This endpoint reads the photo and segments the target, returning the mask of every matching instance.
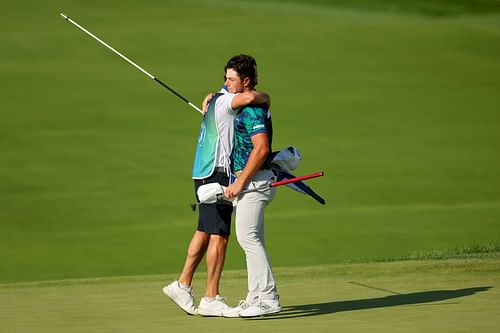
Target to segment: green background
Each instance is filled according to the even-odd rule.
[[[290,1],[176,1],[29,1],[4,3],[0,15],[0,236],[0,283],[72,278],[179,273],[197,218],[188,208],[193,199],[191,168],[201,115],[63,19],[58,13],[64,12],[199,106],[204,95],[221,87],[224,63],[234,54],[249,53],[257,58],[261,89],[273,97],[274,149],[296,145],[304,158],[296,174],[324,171],[326,176],[308,183],[328,201],[326,207],[283,187],[266,213],[266,240],[273,267],[287,267],[389,259],[421,252],[446,251],[471,245],[499,247],[500,224],[500,4],[496,1]],[[226,263],[226,269],[244,269],[244,256],[233,238]]]

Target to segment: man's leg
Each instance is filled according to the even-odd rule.
[[[209,239],[209,235],[203,232],[196,231],[192,239],[188,248],[188,253],[183,270],[179,279],[171,283],[167,286],[163,288],[163,292],[182,309],[187,313],[192,315],[196,314],[196,308],[192,291],[191,283],[195,272],[198,265],[206,251]]]
[[[246,301],[250,304],[263,297],[274,299],[277,295],[277,290],[276,285],[264,244],[264,210],[267,204],[265,201],[259,200],[259,194],[255,193],[247,193],[243,199],[238,201],[238,205],[236,209],[236,230],[238,242],[245,252],[247,264],[248,282],[248,292]]]
[[[206,256],[207,274],[207,283],[205,296],[201,299],[196,313],[203,316],[223,316],[224,312],[231,308],[225,303],[224,298],[219,295],[219,284],[225,258],[225,254],[228,242],[229,235],[224,235],[212,234],[210,237],[210,241],[208,247]]]
[[[207,275],[207,283],[206,288],[205,297],[214,297],[219,294],[219,284],[222,271],[224,265],[226,249],[228,243],[229,235],[223,235],[211,234],[210,239],[206,255]]]
[[[249,290],[246,302],[249,303],[258,296],[258,302],[242,309],[238,316],[245,317],[251,317],[280,312],[281,308],[279,297],[271,267],[264,243],[264,211],[269,201],[274,197],[275,189],[269,191],[246,193],[238,202],[236,210],[236,229],[238,241],[245,252],[247,261],[248,281]]]
[[[188,251],[183,270],[178,281],[187,286],[191,286],[193,277],[196,270],[199,264],[207,250],[208,245],[210,240],[210,235],[206,233],[197,230],[193,236],[189,246]]]

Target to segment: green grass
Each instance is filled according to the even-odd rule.
[[[396,258],[386,260],[386,261],[397,260],[423,260],[434,259],[467,258],[481,258],[498,257],[500,253],[500,244],[492,244],[473,244],[458,248],[441,250],[422,251],[404,256],[400,256]]]
[[[364,11],[385,12],[395,12],[405,14],[416,14],[434,17],[445,17],[472,14],[488,14],[500,12],[500,3],[495,0],[418,0],[414,1],[398,0],[309,0],[307,4],[313,4],[323,6],[334,7],[346,9],[352,9]],[[304,3],[300,0],[274,0],[277,2],[287,1],[297,3]]]
[[[325,177],[308,182],[328,201],[325,207],[287,189],[281,189],[267,213],[266,238],[273,267],[294,267],[398,258],[425,251],[435,253],[474,244],[498,244],[500,232],[500,114],[497,110],[500,103],[500,17],[493,2],[431,2],[437,6],[461,13],[441,16],[413,15],[419,5],[398,3],[398,10],[375,10],[366,2],[359,1],[346,8],[290,2],[198,1],[74,1],[63,3],[56,1],[5,3],[0,14],[1,41],[0,128],[0,283],[78,278],[179,273],[197,217],[188,209],[193,196],[190,174],[200,115],[60,17],[61,10],[199,105],[204,94],[220,87],[223,65],[230,56],[244,51],[255,56],[259,64],[260,88],[272,94],[276,149],[295,144],[305,157],[296,174],[324,170]],[[226,267],[231,270],[244,269],[243,254],[234,240],[230,244]]]
[[[283,308],[282,312],[277,315],[252,319],[207,318],[188,316],[161,293],[161,287],[175,275],[88,279],[0,285],[0,315],[2,332],[156,332],[210,332],[225,331],[252,332],[302,332],[306,331],[325,332],[337,331],[342,332],[496,332],[500,327],[497,311],[500,305],[500,261],[498,257],[487,259],[462,259],[310,266],[306,267],[280,268],[275,270]],[[224,271],[222,286],[229,303],[233,306],[244,295],[246,283],[245,271]],[[195,280],[196,300],[200,297],[204,274],[200,274]]]

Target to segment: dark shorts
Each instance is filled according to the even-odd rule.
[[[224,201],[220,203],[208,204],[199,204],[199,214],[197,230],[209,234],[230,235],[231,219],[233,208],[232,203]],[[215,171],[209,178],[194,180],[195,193],[198,203],[199,199],[196,193],[199,186],[205,184],[217,182],[224,186],[228,186],[229,182],[228,176],[224,173]]]

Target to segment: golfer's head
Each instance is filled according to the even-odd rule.
[[[241,54],[232,57],[228,62],[224,68],[225,74],[225,85],[230,93],[237,93],[252,90],[257,84],[257,65],[255,59],[248,55]]]

